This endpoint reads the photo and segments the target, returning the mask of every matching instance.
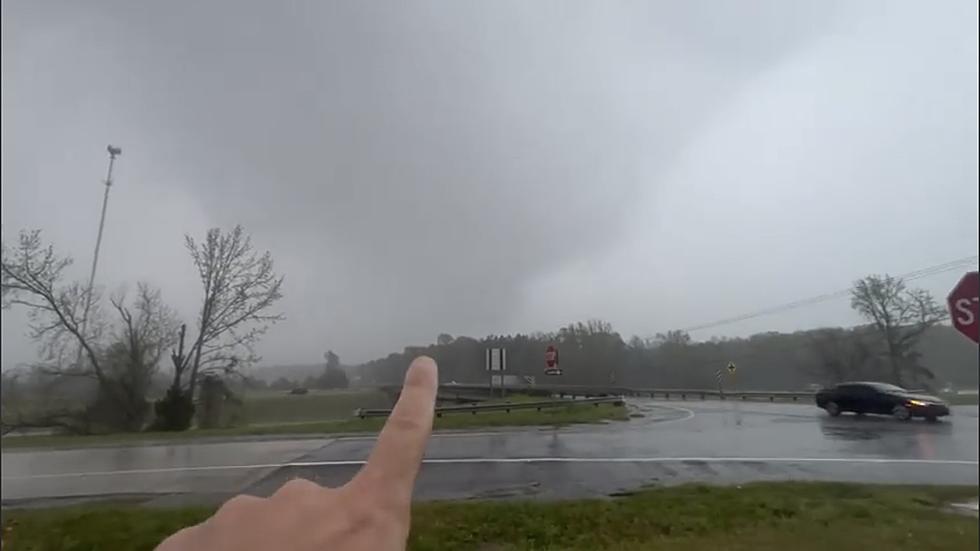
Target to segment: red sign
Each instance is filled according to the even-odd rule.
[[[558,351],[553,345],[549,345],[546,350],[545,355],[545,359],[547,367],[551,368],[556,366],[558,362]]]
[[[545,373],[549,375],[559,375],[561,372],[558,365],[559,361],[558,349],[553,345],[549,345],[546,350],[545,355],[545,362],[546,364]]]
[[[948,306],[954,328],[960,332],[975,343],[980,342],[980,314],[978,314],[978,306],[980,302],[980,272],[973,271],[966,274],[951,291],[947,299]]]

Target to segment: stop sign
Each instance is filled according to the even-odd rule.
[[[562,373],[559,367],[558,349],[553,345],[549,345],[545,352],[545,361],[546,365],[545,370],[545,375],[561,375]]]
[[[556,368],[558,363],[558,351],[556,347],[552,345],[549,345],[546,350],[545,355],[545,360],[547,368]]]
[[[978,304],[980,304],[980,272],[973,271],[965,274],[947,297],[948,306],[954,328],[971,340],[976,343],[980,342],[980,327],[978,311]]]

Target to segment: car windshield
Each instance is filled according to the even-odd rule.
[[[871,386],[877,390],[882,392],[897,393],[907,393],[908,390],[896,385],[884,383],[870,383],[869,386]]]

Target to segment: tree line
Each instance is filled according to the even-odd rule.
[[[357,371],[363,385],[397,385],[408,363],[418,354],[427,354],[439,361],[441,382],[486,383],[485,350],[492,347],[506,348],[509,374],[534,377],[536,383],[669,388],[716,388],[719,372],[733,362],[737,368],[734,377],[722,372],[722,385],[761,390],[802,389],[811,384],[830,384],[847,380],[878,380],[918,388],[934,388],[950,383],[976,388],[978,360],[975,347],[942,323],[948,313],[925,290],[908,288],[903,280],[885,275],[872,275],[855,282],[851,292],[851,307],[868,322],[855,328],[827,328],[789,333],[766,332],[746,338],[715,338],[697,343],[684,331],[669,331],[651,338],[623,337],[607,322],[595,320],[570,324],[554,332],[490,336],[480,339],[439,334],[432,345],[410,348],[358,366]],[[549,344],[559,347],[562,375],[550,378],[544,374],[544,351]]]

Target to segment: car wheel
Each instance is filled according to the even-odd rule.
[[[906,421],[911,418],[911,411],[907,408],[903,406],[899,405],[893,408],[892,414],[895,418],[899,420]]]
[[[841,411],[839,405],[835,402],[831,401],[825,405],[825,409],[831,417],[836,417],[840,415]]]

